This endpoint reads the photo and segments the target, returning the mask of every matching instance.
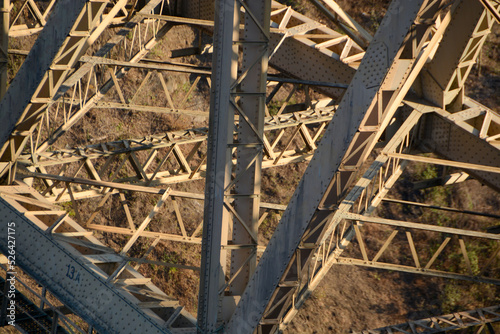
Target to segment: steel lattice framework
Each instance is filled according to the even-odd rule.
[[[329,21],[328,26],[272,0],[1,0],[0,5],[0,180],[0,246],[2,267],[0,325],[7,326],[8,284],[14,264],[20,271],[16,293],[18,330],[25,333],[276,333],[284,330],[333,265],[354,265],[500,286],[500,237],[495,228],[469,229],[433,222],[414,222],[377,217],[377,208],[385,202],[499,219],[498,215],[388,197],[408,166],[417,163],[446,166],[455,172],[413,183],[415,189],[446,186],[474,179],[500,192],[500,114],[465,95],[466,81],[495,22],[500,22],[500,2],[493,0],[393,0],[373,37],[333,0],[309,0]],[[78,126],[95,110],[105,116],[106,110],[200,121],[204,126],[149,133],[129,139],[108,134],[93,139]],[[475,328],[477,332],[493,333],[500,318],[499,305],[486,307],[365,331],[369,333],[438,333]],[[199,273],[199,292],[196,317],[142,274],[145,265]],[[265,203],[262,176],[267,169],[303,162],[309,163],[289,203]],[[148,259],[166,243],[184,244],[183,250],[196,253],[190,263]],[[191,45],[163,52],[178,27],[188,27],[197,33]],[[269,240],[263,237],[263,225],[276,213],[280,218]],[[57,146],[67,136],[88,137],[84,145]],[[421,233],[435,236],[440,243],[432,249],[418,240]],[[11,48],[9,40],[35,40],[28,50]],[[367,241],[366,228],[383,230],[385,237]],[[120,210],[121,223],[112,223],[104,209]],[[8,238],[13,225],[16,233],[15,262]],[[105,244],[99,237],[103,232],[124,242]],[[395,247],[405,253],[403,261],[386,255]],[[470,245],[482,245],[480,258],[471,258]],[[142,203],[130,202],[131,194],[140,194]],[[155,223],[159,216],[169,220],[168,226]],[[454,260],[454,265],[443,265],[443,257]],[[147,208],[142,217],[133,206]],[[177,81],[185,82],[181,90],[175,87]],[[203,194],[199,179],[205,182]]]

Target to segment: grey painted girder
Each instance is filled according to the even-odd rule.
[[[198,300],[198,333],[211,333],[217,331],[220,324],[222,302],[219,291],[225,284],[227,250],[222,247],[227,245],[230,214],[225,207],[226,188],[231,181],[231,150],[228,144],[232,142],[235,111],[231,101],[232,87],[237,78],[238,73],[238,44],[233,43],[239,40],[239,7],[234,0],[216,0],[214,8],[215,12],[214,41],[214,51],[212,59],[212,75],[211,79],[209,128],[207,150],[207,172],[205,184],[204,222],[203,231],[199,295]]]
[[[8,91],[0,103],[0,118],[4,121],[0,130],[0,176],[12,170],[12,165],[23,149],[31,133],[35,130],[48,102],[52,99],[63,82],[72,70],[80,57],[105,29],[119,9],[125,5],[128,0],[121,0],[113,7],[108,15],[103,19],[102,15],[108,3],[107,1],[79,1],[59,0],[54,8],[49,20],[11,84]]]
[[[145,280],[143,276],[117,257],[112,257],[101,265],[85,257],[90,254],[101,254],[101,258],[114,253],[81,227],[67,215],[49,203],[33,189],[20,185],[0,188],[0,207],[5,221],[0,228],[7,236],[9,227],[15,229],[16,249],[16,265],[49,290],[53,295],[100,332],[111,333],[145,332],[150,333],[171,333],[170,329],[189,330],[192,334],[195,330],[195,319],[184,311],[178,314],[168,323],[169,318],[179,305],[151,283],[143,282],[143,292],[133,292],[137,297],[123,289],[121,283],[122,278]],[[142,303],[151,299],[147,295],[156,296],[152,299],[164,302],[154,311]],[[6,238],[1,240],[0,247],[4,254],[10,254]]]
[[[324,223],[344,197],[352,179],[379,137],[418,74],[430,53],[436,46],[450,19],[449,12],[428,44],[431,24],[441,12],[442,1],[403,2],[394,1],[364,57],[359,68],[341,102],[337,111],[282,218],[227,328],[227,333],[251,332],[257,327],[265,310],[281,317],[287,308],[279,306],[294,291],[293,284],[300,272],[306,268],[313,252],[322,238],[323,232],[332,226]],[[278,324],[273,316],[270,324],[263,323],[263,331],[270,331]],[[270,301],[275,301],[278,305],[277,309],[271,306]],[[309,245],[303,250],[297,248],[302,244]],[[413,29],[419,30],[421,34],[412,34]],[[420,54],[423,45],[427,46]]]

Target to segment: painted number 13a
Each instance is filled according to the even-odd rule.
[[[66,277],[77,282],[80,282],[80,273],[76,272],[76,268],[72,265],[68,264],[67,266],[67,270]]]

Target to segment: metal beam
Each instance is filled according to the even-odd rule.
[[[108,1],[82,1],[59,0],[55,6],[50,19],[25,60],[0,104],[0,118],[4,120],[0,132],[0,176],[9,171],[22,150],[28,139],[41,118],[47,104],[55,95],[57,91],[77,62],[79,58],[104,30],[116,13],[126,4],[127,0],[118,1],[105,19],[101,18]]]
[[[477,283],[491,284],[500,286],[500,279],[492,278],[485,276],[478,276],[468,273],[460,273],[443,271],[443,270],[421,268],[413,266],[390,263],[367,261],[363,259],[359,259],[346,257],[340,257],[335,259],[334,263],[340,265],[352,265],[362,267],[391,271],[395,271],[413,274],[444,278],[454,280],[462,280]]]
[[[46,24],[46,20],[48,15],[51,11],[56,1],[57,0],[51,0],[43,10],[39,8],[37,3],[33,0],[25,0],[21,7],[17,6],[17,12],[11,9],[13,18],[12,22],[10,24],[10,28],[9,37],[21,37],[33,35],[41,31]],[[35,23],[29,22],[29,23],[25,21],[35,20]],[[27,23],[18,23],[22,20],[26,22]]]
[[[363,49],[347,36],[339,33],[295,11],[291,8],[272,1],[271,32],[269,43],[270,54],[269,65],[276,68],[293,77],[311,81],[335,82],[341,84],[349,84],[355,72],[357,66],[364,53]],[[214,7],[212,1],[208,0],[201,1],[186,1],[182,3],[182,16],[195,19],[210,20],[214,17]],[[339,99],[343,94],[345,90],[323,87],[318,91],[335,99]],[[319,39],[307,36],[307,32],[314,30],[323,36]],[[280,29],[278,33],[274,28]]]
[[[132,183],[145,186],[154,186],[196,180],[206,176],[206,144],[208,128],[201,128],[182,131],[170,132],[162,135],[90,145],[86,147],[78,147],[24,156],[19,159],[19,167],[34,168],[43,174],[49,173],[45,170],[52,168],[50,173],[68,177],[66,170],[71,170],[71,166],[77,167],[84,162],[87,168],[79,169],[79,173],[69,176],[124,183]],[[335,106],[300,112],[281,114],[265,118],[264,134],[262,136],[265,145],[259,149],[263,151],[263,168],[272,168],[311,159],[317,141],[335,112]],[[55,185],[43,193],[52,200],[63,201],[69,200],[65,194],[61,196],[64,186]],[[76,199],[86,196],[83,189],[74,189],[74,195]],[[110,162],[120,161],[124,162],[113,170],[109,166]],[[89,168],[96,171],[89,174]],[[120,172],[127,175],[118,177]],[[236,163],[234,156],[232,163]]]
[[[6,167],[0,173],[7,173],[30,140],[32,153],[44,150],[69,128],[85,113],[69,110],[70,117],[65,116],[61,127],[57,123],[58,119],[52,119],[47,112],[49,105],[60,98],[67,91],[72,87],[82,95],[82,85],[79,90],[77,87],[83,77],[92,69],[92,65],[83,65],[67,79],[67,76],[87,48],[91,45],[110,23],[115,15],[121,10],[127,1],[121,0],[103,17],[96,9],[96,2],[89,2],[84,6],[89,10],[81,13],[71,32],[71,34],[63,44],[62,48],[58,52],[53,64],[47,63],[50,67],[46,75],[40,74],[42,82],[36,91],[37,98],[28,99],[26,109],[11,135],[10,144],[5,144],[0,160],[0,166]],[[112,38],[97,52],[95,56],[105,56],[116,45],[122,41],[135,26],[140,23],[140,19],[133,18],[119,33]],[[100,99],[113,85],[108,82],[98,91],[94,88],[95,94],[89,98],[90,102],[84,103],[83,108],[88,112],[88,107]],[[140,50],[131,61],[137,61],[146,54],[156,43],[156,38],[145,43],[141,40]],[[162,0],[151,0],[141,9],[147,12],[153,10]],[[94,78],[90,74],[80,101],[87,97]],[[43,143],[39,144],[40,136],[33,138],[33,134],[36,130],[40,134],[46,131],[50,134],[48,139],[42,138]],[[169,29],[161,29],[154,32],[162,36]],[[31,83],[34,79],[31,77],[22,79]],[[101,13],[108,2],[101,3]],[[22,66],[28,66],[29,55]],[[47,129],[43,129],[43,118],[47,124]],[[118,71],[116,76],[121,77],[123,71]],[[52,134],[53,127],[58,127],[56,133]],[[46,48],[44,51],[38,50],[37,54],[41,52],[47,55]],[[18,73],[28,72],[32,69],[28,68],[23,72]],[[46,63],[51,60],[43,58]],[[51,17],[56,13],[56,7]],[[45,48],[42,44],[39,48]],[[149,34],[145,34],[144,39]]]
[[[362,46],[365,50],[373,38],[371,34],[367,31],[360,25],[351,17],[338,5],[336,1],[332,0],[325,0],[321,1],[317,0],[311,0],[311,3],[315,5],[319,9],[331,20],[337,24],[342,30],[344,32],[351,38],[357,42],[361,46]],[[322,3],[324,2],[326,6]],[[333,13],[330,11],[331,9]]]
[[[454,235],[474,237],[495,240],[500,240],[500,235],[490,233],[486,233],[478,231],[471,231],[462,229],[446,227],[420,223],[416,223],[389,219],[376,217],[372,217],[353,213],[342,213],[342,219],[353,220],[363,222],[367,222],[397,227],[411,228],[412,229],[419,230],[432,231],[441,233]]]
[[[119,278],[119,273],[113,274],[114,266],[110,267],[111,271],[107,272],[84,259],[85,249],[70,246],[74,242],[80,245],[84,241],[98,248],[106,248],[93,237],[76,232],[86,232],[67,215],[60,216],[60,212],[52,209],[50,204],[46,202],[32,189],[23,186],[1,187],[0,210],[5,220],[0,229],[6,236],[15,233],[16,245],[16,264],[42,285],[47,287],[52,294],[88,323],[101,332],[116,332],[123,333],[133,331],[153,333],[171,333],[170,328],[163,327],[166,321],[151,310],[141,310],[139,306],[141,300],[115,286],[112,281],[113,276]],[[194,330],[194,325],[190,316],[185,312],[179,315],[178,325],[182,323],[184,327]],[[143,278],[140,274],[127,265],[121,267],[126,278]],[[162,294],[164,299],[169,298],[151,283],[146,283],[145,289],[153,293]],[[5,254],[10,254],[6,237],[0,243],[0,249]],[[83,240],[64,236],[68,232],[73,235],[83,237]],[[27,210],[26,206],[35,209]],[[58,241],[63,237],[65,241]]]
[[[360,332],[353,332],[357,334],[391,334],[395,333],[414,334],[423,334],[442,333],[459,330],[463,331],[472,327],[481,327],[474,333],[488,333],[487,324],[496,323],[500,321],[500,305],[493,306],[466,311],[462,311],[444,315],[440,315],[418,320],[411,320],[405,323],[378,328],[376,329],[364,330]]]
[[[237,76],[238,46],[232,42],[239,40],[239,9],[234,0],[216,0],[215,7],[214,50],[212,64],[212,70],[208,143],[207,154],[207,173],[205,185],[205,198],[202,255],[198,304],[198,323],[199,333],[211,333],[218,330],[220,316],[221,300],[219,292],[224,285],[224,279],[226,267],[226,251],[220,247],[227,244],[229,213],[224,204],[226,188],[231,180],[231,150],[228,146],[233,136],[234,110],[230,102],[231,98],[232,85]]]
[[[393,1],[389,8],[389,12],[369,47],[359,68],[341,102],[338,109],[285,212],[232,318],[227,327],[227,333],[251,332],[256,328],[265,310],[279,317],[286,310],[273,308],[269,303],[272,299],[279,305],[278,299],[290,299],[294,290],[279,289],[280,282],[293,281],[310,261],[312,252],[321,241],[325,227],[330,228],[329,224],[322,225],[334,211],[330,208],[337,206],[344,197],[350,184],[359,168],[390,120],[415,79],[430,53],[436,46],[450,18],[449,14],[445,16],[444,22],[429,42],[430,24],[441,12],[442,3],[422,1],[403,2]],[[313,249],[296,250],[301,242],[313,245]],[[423,34],[416,36],[410,33],[416,29],[423,29]],[[428,46],[419,54],[424,45]],[[311,230],[318,231],[310,234]]]
[[[240,44],[242,48],[242,60],[241,73],[233,86],[231,102],[239,115],[236,139],[231,138],[230,144],[237,144],[236,152],[236,161],[234,179],[230,181],[231,187],[225,189],[226,194],[230,194],[234,198],[234,202],[226,205],[231,205],[231,222],[225,222],[233,233],[229,238],[230,243],[236,245],[247,244],[255,246],[244,249],[236,249],[231,252],[231,263],[228,271],[229,277],[226,283],[227,289],[218,290],[223,299],[222,312],[222,318],[226,321],[230,318],[257,264],[258,231],[260,214],[261,176],[265,144],[264,134],[265,126],[266,94],[269,51],[271,0],[253,0],[239,2],[245,11],[244,18],[244,32]]]
[[[453,167],[470,170],[477,170],[492,173],[500,173],[500,167],[471,163],[449,160],[427,157],[415,155],[395,153],[388,153],[388,156],[395,158],[400,159],[411,161],[421,162],[431,164]]]
[[[498,139],[500,132],[500,116],[491,110],[470,99],[466,99],[463,110],[453,114],[443,110],[439,110],[426,116],[422,130],[419,135],[422,147],[454,162],[449,164],[464,169],[471,175],[496,190],[500,192],[500,176],[497,171],[500,164],[500,147]],[[482,165],[486,167],[476,167],[472,165]]]

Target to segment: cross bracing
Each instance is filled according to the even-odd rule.
[[[56,17],[63,15],[65,1],[24,1],[17,6],[3,5],[12,11],[1,36],[18,37],[41,34],[0,105],[6,121],[1,130],[3,145],[1,163],[4,183],[18,185],[3,190],[26,205],[9,203],[5,210],[15,217],[27,210],[55,219],[54,229],[67,224],[76,230],[54,233],[49,226],[48,241],[58,256],[64,253],[59,243],[99,251],[99,259],[75,258],[76,263],[86,269],[100,263],[112,269],[94,282],[126,280],[142,263],[199,271],[202,285],[197,322],[169,296],[131,305],[126,317],[138,318],[160,331],[207,332],[274,332],[284,329],[333,264],[348,264],[498,284],[499,247],[494,233],[373,217],[408,165],[417,162],[454,167],[463,172],[434,181],[438,184],[462,182],[471,177],[499,191],[499,114],[464,95],[467,77],[498,15],[499,4],[491,0],[394,2],[374,38],[332,1],[313,1],[337,26],[341,33],[276,2],[215,1],[217,6],[231,10],[215,17],[212,1],[95,1],[67,4],[78,19],[67,18],[66,31],[50,43],[51,51],[41,58],[36,48],[59,26]],[[208,126],[110,141],[97,138],[93,144],[56,147],[61,138],[78,133],[77,126],[93,109],[105,113],[107,108],[136,113],[211,118]],[[103,322],[95,312],[83,312],[76,288],[57,286],[51,270],[39,272],[31,263],[27,246],[27,260],[22,262],[22,268],[98,332],[131,332],[112,317]],[[302,162],[311,161],[290,203],[271,204],[260,201],[261,170]],[[168,263],[146,259],[164,241],[202,245],[202,263]],[[155,46],[164,41],[175,27],[186,25],[200,29],[197,46],[170,51],[171,62],[151,58]],[[94,231],[130,236],[118,255],[100,245],[91,245]],[[129,192],[146,193],[156,197],[147,218],[132,217]],[[93,221],[118,197],[125,219],[122,226],[111,226]],[[386,240],[380,240],[378,249],[365,242],[363,226],[372,224],[394,228]],[[423,252],[415,237],[419,230],[443,234],[443,243],[432,253]],[[382,260],[401,235],[406,239],[409,263],[391,263]],[[278,212],[282,218],[270,242],[259,240],[260,227],[270,212]],[[159,231],[151,222],[164,205],[170,208],[176,231]],[[470,238],[490,240],[477,269],[469,257]],[[189,201],[205,203],[205,217],[193,222],[182,217]],[[193,192],[172,190],[168,186],[208,178],[204,196],[196,186]],[[31,205],[46,207],[69,201],[74,220],[51,207],[57,213],[41,213]],[[213,53],[213,64],[200,66],[182,62],[183,57]],[[153,241],[142,258],[126,255],[142,237]],[[453,252],[463,265],[435,269],[436,259]],[[130,279],[125,286],[105,285],[112,295],[139,292]],[[175,91],[170,83],[182,76],[192,76],[183,93]],[[152,104],[143,97],[154,85],[165,103]],[[48,229],[27,219],[20,219],[20,225],[30,231]],[[81,212],[81,206],[91,199],[98,202],[95,212]],[[210,90],[213,104],[190,102]],[[215,34],[214,42],[203,47],[201,38]],[[108,26],[116,27],[110,34],[101,36]],[[368,155],[377,155],[366,170]],[[155,293],[162,294],[152,283],[146,283]],[[422,155],[422,151],[434,153],[438,158]],[[3,54],[25,54],[17,49]],[[136,78],[133,89],[127,76]],[[135,268],[129,269],[126,262],[136,262]],[[89,49],[96,40],[105,42]],[[275,102],[285,91],[285,100]],[[28,191],[30,200],[20,198]],[[133,278],[145,284],[147,278]],[[489,330],[489,322],[479,324]]]

